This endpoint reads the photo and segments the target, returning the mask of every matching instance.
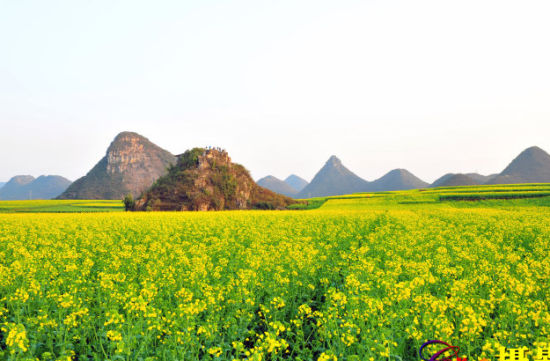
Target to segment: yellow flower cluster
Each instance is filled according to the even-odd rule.
[[[9,323],[5,326],[1,328],[3,332],[7,333],[5,343],[12,354],[18,351],[25,352],[28,350],[28,342],[26,330],[23,324],[17,324]]]

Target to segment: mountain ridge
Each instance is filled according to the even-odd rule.
[[[298,191],[289,185],[289,184],[282,180],[273,176],[269,175],[258,180],[256,183],[260,186],[270,190],[276,193],[282,194],[289,197],[294,197],[297,195]]]
[[[134,132],[121,132],[114,139],[109,146],[104,157],[84,176],[78,179],[62,194],[57,198],[62,199],[121,199],[128,193],[136,197],[140,196],[142,192],[152,185],[155,180],[166,173],[168,167],[176,162],[176,157],[169,152],[161,148],[146,138]]]
[[[56,197],[60,199],[122,199],[128,192],[137,198],[157,180],[168,172],[168,168],[176,164],[178,157],[154,144],[148,139],[134,132],[121,132],[116,136],[107,149],[105,156],[84,176],[71,183],[66,179],[61,180],[37,178],[27,175],[15,176],[8,182],[0,182],[0,199],[25,199],[38,197],[42,198],[53,193],[63,185],[70,184],[64,192]],[[403,190],[430,187],[487,184],[529,183],[550,182],[550,155],[538,146],[532,146],[525,149],[509,163],[503,171],[497,174],[483,175],[476,173],[448,173],[435,180],[432,184],[428,184],[404,168],[394,169],[374,181],[367,181],[345,167],[340,159],[334,155],[329,158],[310,183],[294,174],[282,180],[270,175],[258,180],[258,185],[289,197],[304,198],[340,195],[361,192],[369,192]],[[51,187],[51,193],[44,193],[24,186],[32,183],[39,189]],[[56,188],[56,181],[60,182]]]
[[[71,181],[61,176],[53,175],[42,175],[37,178],[29,175],[13,176],[4,186],[0,188],[0,200],[26,200],[51,199],[60,195],[71,183]]]
[[[304,179],[294,174],[292,174],[285,178],[284,182],[291,186],[294,189],[298,192],[302,191],[309,183]]]

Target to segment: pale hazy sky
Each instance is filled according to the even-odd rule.
[[[550,1],[442,1],[367,1],[284,1],[242,1],[0,0],[0,182],[18,174],[60,174],[73,180],[85,174],[102,157],[113,137],[122,130],[136,131],[175,154],[192,147],[210,145],[226,148],[233,160],[247,166],[255,179],[270,174],[283,178],[292,172],[310,180],[332,153],[338,156],[348,168],[369,181],[395,168],[405,168],[428,182],[447,172],[499,173],[522,149],[535,144],[550,152]]]

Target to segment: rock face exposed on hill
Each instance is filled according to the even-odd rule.
[[[405,190],[423,188],[428,186],[429,184],[423,181],[405,169],[394,169],[375,181],[369,183],[365,190],[366,191],[374,192],[379,191],[386,191]]]
[[[304,179],[296,175],[293,174],[289,176],[283,181],[289,185],[298,192],[302,191],[308,184],[308,182]]]
[[[136,133],[128,132],[119,133],[109,147],[106,154],[87,175],[75,181],[59,198],[64,199],[121,199],[130,192],[134,197],[138,196],[152,185],[154,181],[166,173],[168,167],[176,162],[176,157],[167,151],[157,146],[144,137]]]
[[[298,191],[285,182],[273,176],[267,176],[257,181],[259,182],[256,183],[260,186],[270,190],[276,193],[284,195],[290,197],[295,197]]]
[[[364,191],[368,187],[368,182],[364,180],[346,168],[336,156],[331,156],[320,171],[315,176],[311,182],[300,192],[298,193],[297,198],[306,198],[347,194]]]
[[[449,173],[434,181],[429,187],[439,187],[456,186],[479,185],[483,183],[466,174],[457,174]]]
[[[486,184],[501,184],[524,183],[537,183],[550,182],[550,155],[539,147],[533,146],[523,151],[498,175],[489,180]]]
[[[256,184],[243,166],[232,162],[227,152],[217,149],[194,148],[179,156],[176,165],[172,166],[166,175],[158,179],[152,187],[144,193],[136,203],[136,210],[196,210],[200,211],[213,210],[246,209],[281,209],[295,202],[290,198],[275,193]]]
[[[0,200],[21,200],[44,199],[51,199],[58,196],[70,186],[71,182],[67,179],[60,176],[51,175],[45,176],[41,176],[35,179],[33,176],[23,175],[25,176],[16,176],[14,177],[0,189]]]

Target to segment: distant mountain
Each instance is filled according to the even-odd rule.
[[[106,155],[83,177],[75,181],[59,198],[64,199],[122,199],[126,194],[130,193],[136,198],[152,185],[154,181],[167,172],[167,168],[176,162],[176,157],[167,151],[157,146],[141,135],[131,132],[123,132],[117,135],[107,150]]]
[[[31,199],[29,193],[25,193],[23,187],[33,182],[36,179],[32,176],[28,175],[19,175],[11,178],[0,190],[0,200],[6,200]]]
[[[52,199],[58,196],[63,192],[70,186],[72,182],[64,177],[52,175],[44,176],[39,176],[39,177],[29,185],[32,190],[33,199]]]
[[[298,192],[299,192],[305,188],[308,184],[308,182],[304,179],[296,175],[292,174],[293,175],[288,176],[284,181],[294,189]]]
[[[364,191],[367,187],[369,183],[346,168],[336,156],[331,156],[329,159],[313,179],[302,191],[298,193],[297,198],[306,198],[347,194]]]
[[[482,175],[477,173],[466,173],[464,174],[480,184],[486,183],[487,182],[492,178],[496,176],[497,174],[486,175]]]
[[[405,190],[423,188],[428,186],[429,184],[423,181],[405,169],[394,169],[378,179],[368,184],[363,191],[375,192],[380,191],[386,191]]]
[[[257,181],[258,185],[265,188],[277,193],[290,197],[295,197],[298,191],[285,182],[273,176],[267,176]]]
[[[524,150],[498,175],[489,180],[486,184],[501,184],[550,182],[550,155],[539,147],[534,146]]]
[[[479,177],[475,179],[471,176],[467,174],[457,174],[449,173],[434,181],[429,187],[436,187],[455,186],[478,185],[483,183],[482,181],[478,181]]]
[[[158,179],[136,202],[135,210],[191,210],[195,211],[245,209],[283,209],[296,201],[288,197],[275,193],[256,184],[246,169],[241,165],[232,163],[226,151],[215,149],[195,148],[184,153],[178,157],[177,164],[170,168],[167,174]]]
[[[34,177],[27,175],[22,176],[16,176],[14,177],[0,189],[0,200],[18,200],[41,199],[51,199],[58,196],[69,187],[72,182],[63,177],[54,175],[42,176],[35,179]]]
[[[6,183],[7,182],[0,182],[0,188],[2,188]]]
[[[435,180],[430,186],[431,187],[438,187],[442,186],[451,178],[456,174],[454,173],[446,173],[446,174]]]
[[[429,187],[457,186],[475,185],[479,185],[484,184],[494,177],[496,176],[496,174],[488,175],[487,176],[476,173],[448,173],[434,181]]]

